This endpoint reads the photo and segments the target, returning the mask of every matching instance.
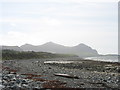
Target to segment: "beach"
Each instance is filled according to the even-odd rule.
[[[26,90],[38,90],[42,88],[48,88],[52,89],[61,88],[65,89],[70,88],[74,89],[75,88],[79,89],[82,88],[100,88],[102,89],[107,88],[111,90],[113,88],[120,88],[119,84],[120,84],[119,80],[120,72],[120,63],[114,62],[105,62],[99,61],[85,60],[78,58],[56,58],[52,59],[39,59],[21,60],[6,60],[2,61],[2,73],[3,81],[2,79],[3,86],[2,90]]]

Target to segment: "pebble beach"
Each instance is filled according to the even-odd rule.
[[[60,88],[65,89],[89,89],[95,88],[95,89],[99,88],[103,89],[103,90],[107,88],[107,90],[118,89],[120,88],[120,84],[119,80],[120,74],[120,63],[114,62],[108,62],[96,61],[79,59],[67,58],[69,59],[63,58],[57,58],[55,59],[41,59],[21,60],[6,60],[2,61],[2,67],[1,65],[2,70],[1,72],[2,74],[0,76],[2,79],[0,82],[0,86],[1,90],[31,90],[50,89],[56,89]],[[61,74],[59,75],[56,74]]]

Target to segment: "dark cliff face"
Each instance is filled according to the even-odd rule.
[[[93,49],[90,47],[84,44],[80,44],[76,46],[70,47],[65,46],[57,44],[52,42],[47,42],[49,43],[46,43],[42,45],[35,46],[30,44],[26,44],[19,47],[17,46],[2,46],[2,49],[10,49],[18,51],[23,51],[21,50],[26,51],[31,51],[42,52],[40,51],[45,52],[60,53],[65,54],[75,54],[81,57],[93,56],[97,56],[98,54],[98,52],[94,49]]]

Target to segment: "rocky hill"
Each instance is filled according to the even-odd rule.
[[[93,49],[90,47],[84,44],[80,44],[76,46],[70,47],[57,44],[52,42],[47,42],[49,43],[44,43],[46,44],[36,46],[28,44],[22,45],[23,46],[19,47],[25,51],[36,51],[36,52],[40,51],[49,52],[56,53],[71,54],[75,54],[81,57],[92,56],[97,56],[98,54],[98,52],[94,49]]]
[[[95,56],[99,55],[97,51],[94,49],[93,49],[90,47],[84,44],[80,44],[72,47],[65,46],[51,42],[48,42],[42,45],[37,45],[37,46],[29,44],[25,44],[19,47],[17,46],[2,46],[3,51],[4,49],[8,49],[18,51],[28,51],[43,52],[58,53],[61,54],[73,54],[77,55],[81,57],[94,56]]]

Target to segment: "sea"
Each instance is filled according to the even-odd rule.
[[[99,61],[112,62],[120,62],[120,55],[99,55],[101,56],[90,57],[86,57],[83,59],[95,60],[95,61]]]

